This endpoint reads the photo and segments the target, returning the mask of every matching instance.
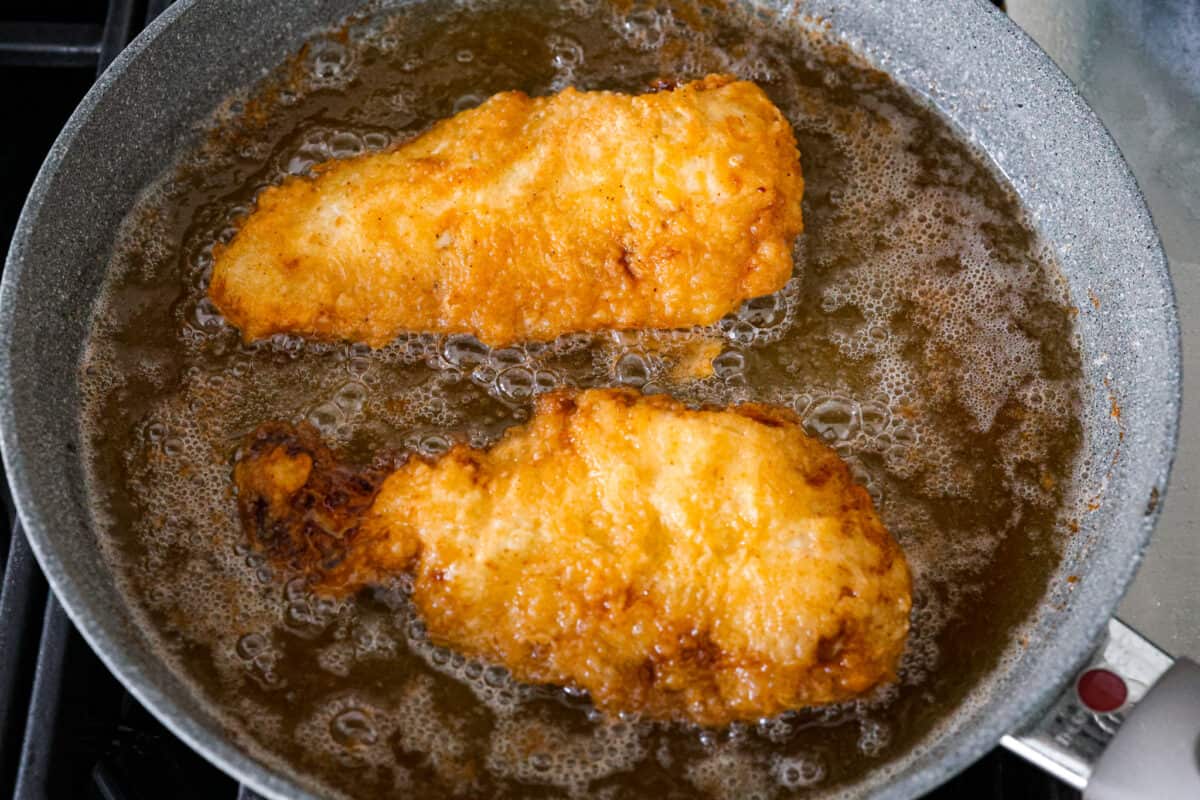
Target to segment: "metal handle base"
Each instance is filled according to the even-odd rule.
[[[1100,757],[1133,708],[1172,665],[1173,659],[1127,625],[1114,618],[1109,623],[1105,638],[1089,661],[1044,716],[1001,740],[1003,746],[1077,789],[1085,789]],[[1092,693],[1096,688],[1089,684],[1081,687],[1081,680],[1088,674],[1100,682],[1099,698],[1088,694],[1086,699],[1094,702],[1089,706],[1080,690]],[[1126,689],[1124,701],[1109,709],[1120,690],[1108,679],[1108,675],[1116,676]]]
[[[1200,797],[1200,666],[1185,659],[1175,660],[1115,618],[1109,624],[1106,637],[1091,659],[1043,717],[1002,740],[1002,745],[1083,792],[1086,800],[1131,800],[1152,797],[1156,800],[1193,800]]]

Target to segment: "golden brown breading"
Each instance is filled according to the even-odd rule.
[[[435,461],[412,459],[381,481],[376,473],[354,486],[312,434],[273,428],[260,432],[235,470],[244,522],[268,551],[305,567],[322,590],[342,594],[408,570],[415,574],[413,598],[435,642],[507,666],[519,680],[581,686],[605,712],[636,711],[655,719],[684,719],[713,726],[851,698],[892,677],[909,629],[910,579],[904,556],[837,454],[805,433],[791,412],[750,404],[723,410],[691,410],[667,396],[643,396],[623,389],[542,395],[532,422],[512,429],[487,452],[460,445]]]
[[[293,178],[263,191],[233,241],[216,249],[209,297],[249,342],[281,332],[383,345],[403,331],[472,333],[492,346],[607,328],[674,328],[714,322],[746,299],[780,290],[792,272],[792,243],[801,230],[802,177],[794,136],[787,121],[758,86],[726,76],[712,76],[668,91],[638,96],[568,89],[555,96],[535,98],[508,91],[436,125],[425,134],[390,151],[320,165],[314,178]]]

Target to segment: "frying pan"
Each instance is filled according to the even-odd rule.
[[[856,789],[885,798],[909,798],[930,790],[1001,741],[1095,797],[1200,797],[1196,744],[1200,723],[1200,667],[1171,659],[1111,617],[1146,548],[1164,493],[1176,438],[1180,396],[1180,352],[1173,293],[1163,252],[1137,185],[1108,134],[1061,72],[1007,17],[980,0],[808,0],[799,8],[934,107],[993,160],[1022,198],[1039,233],[1053,247],[1075,306],[1087,389],[1085,458],[1107,466],[1085,490],[1094,498],[1028,631],[1028,644],[981,679],[968,701],[939,724],[901,761],[867,777]],[[133,623],[98,548],[79,455],[77,368],[118,225],[128,209],[223,98],[296,51],[309,33],[354,11],[356,0],[327,0],[299,5],[290,0],[181,0],[149,27],[102,76],[67,124],[36,179],[14,236],[0,292],[0,404],[4,460],[24,528],[53,589],[81,633],[126,687],[170,729],[218,766],[269,797],[310,797],[297,778],[272,769],[246,752],[186,684],[154,655],[149,641]],[[750,4],[778,12],[772,0]]]

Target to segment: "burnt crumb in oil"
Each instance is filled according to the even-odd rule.
[[[320,33],[273,77],[216,113],[210,130],[128,216],[81,374],[84,443],[107,553],[136,612],[163,652],[271,762],[294,765],[321,792],[358,796],[397,793],[479,796],[578,795],[724,797],[821,793],[900,758],[1002,655],[1014,629],[1034,607],[1053,568],[1080,443],[1080,365],[1069,314],[1051,258],[1027,227],[1016,199],[953,131],[878,73],[788,19],[759,24],[701,6],[612,7],[590,0],[565,3],[416,3]],[[264,421],[305,422],[361,468],[387,470],[380,458],[436,457],[460,441],[482,448],[529,415],[535,394],[565,385],[628,385],[697,403],[764,402],[788,406],[849,462],[908,555],[916,577],[913,631],[897,683],[861,701],[713,731],[600,719],[574,691],[515,684],[501,666],[476,662],[431,643],[409,607],[403,579],[346,602],[321,597],[247,548],[231,480],[236,448]],[[755,300],[708,330],[564,337],[556,342],[491,350],[469,337],[403,337],[382,350],[281,337],[247,347],[204,297],[213,243],[230,239],[259,189],[325,161],[387,149],[500,90],[550,93],[564,88],[660,91],[711,72],[729,72],[760,83],[795,126],[807,188],[796,275],[784,292]],[[686,369],[699,352],[708,369]]]

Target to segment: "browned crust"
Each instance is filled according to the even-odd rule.
[[[582,685],[600,708],[612,713],[635,710],[655,719],[684,718],[710,726],[773,714],[791,707],[847,700],[893,677],[907,631],[908,579],[901,549],[879,521],[866,491],[855,483],[846,464],[830,449],[813,441],[814,456],[802,479],[816,487],[832,484],[840,494],[848,524],[841,535],[860,535],[878,547],[879,559],[870,571],[897,591],[874,601],[899,611],[876,616],[845,614],[835,631],[821,637],[812,663],[784,668],[747,653],[725,651],[703,624],[656,607],[654,599],[634,585],[620,584],[598,596],[569,583],[561,586],[561,606],[580,609],[581,629],[513,637],[462,634],[463,621],[476,610],[446,582],[440,568],[424,563],[419,540],[397,543],[398,533],[373,524],[371,507],[388,471],[380,469],[353,470],[341,463],[311,428],[268,424],[255,433],[234,468],[242,520],[253,542],[277,563],[308,576],[320,591],[342,596],[402,569],[414,572],[414,599],[433,639],[470,655],[504,663],[523,681]],[[579,676],[570,665],[604,662],[607,656],[596,650],[618,622],[638,621],[654,629],[654,647],[638,658],[621,657]],[[575,449],[565,420],[578,410],[579,392],[559,391],[537,398],[537,416],[563,420],[559,450]],[[800,427],[799,417],[788,409],[746,403],[727,410],[768,427]],[[486,453],[458,444],[437,462],[458,464],[482,488],[489,472],[479,463]],[[623,405],[645,404],[684,413],[681,403],[668,396],[644,396],[629,390],[608,390],[609,399]],[[748,684],[771,696],[752,707],[730,701]],[[858,600],[853,587],[843,584],[838,602]],[[897,559],[904,575],[902,585],[894,582]],[[504,437],[521,435],[522,425]]]
[[[297,426],[271,421],[259,427],[243,446],[234,469],[240,519],[253,543],[274,562],[315,578],[333,569],[342,561],[378,491],[385,473],[376,468],[355,469],[341,462],[308,423]],[[281,485],[281,474],[304,477],[291,486]]]
[[[792,245],[802,230],[803,181],[793,128],[759,87],[728,75],[713,75],[647,97],[568,89],[551,97],[530,98],[520,92],[503,92],[389,151],[321,164],[308,176],[294,176],[263,191],[231,242],[215,244],[208,297],[249,342],[286,332],[322,340],[354,340],[380,347],[405,330],[472,334],[492,345],[554,338],[567,332],[627,328],[674,328],[713,323],[747,299],[779,290],[792,274]],[[696,188],[686,166],[690,157],[708,158],[707,190]],[[579,148],[581,125],[596,138],[586,151]],[[649,168],[650,156],[673,169]],[[594,146],[602,148],[603,157],[584,158]]]

